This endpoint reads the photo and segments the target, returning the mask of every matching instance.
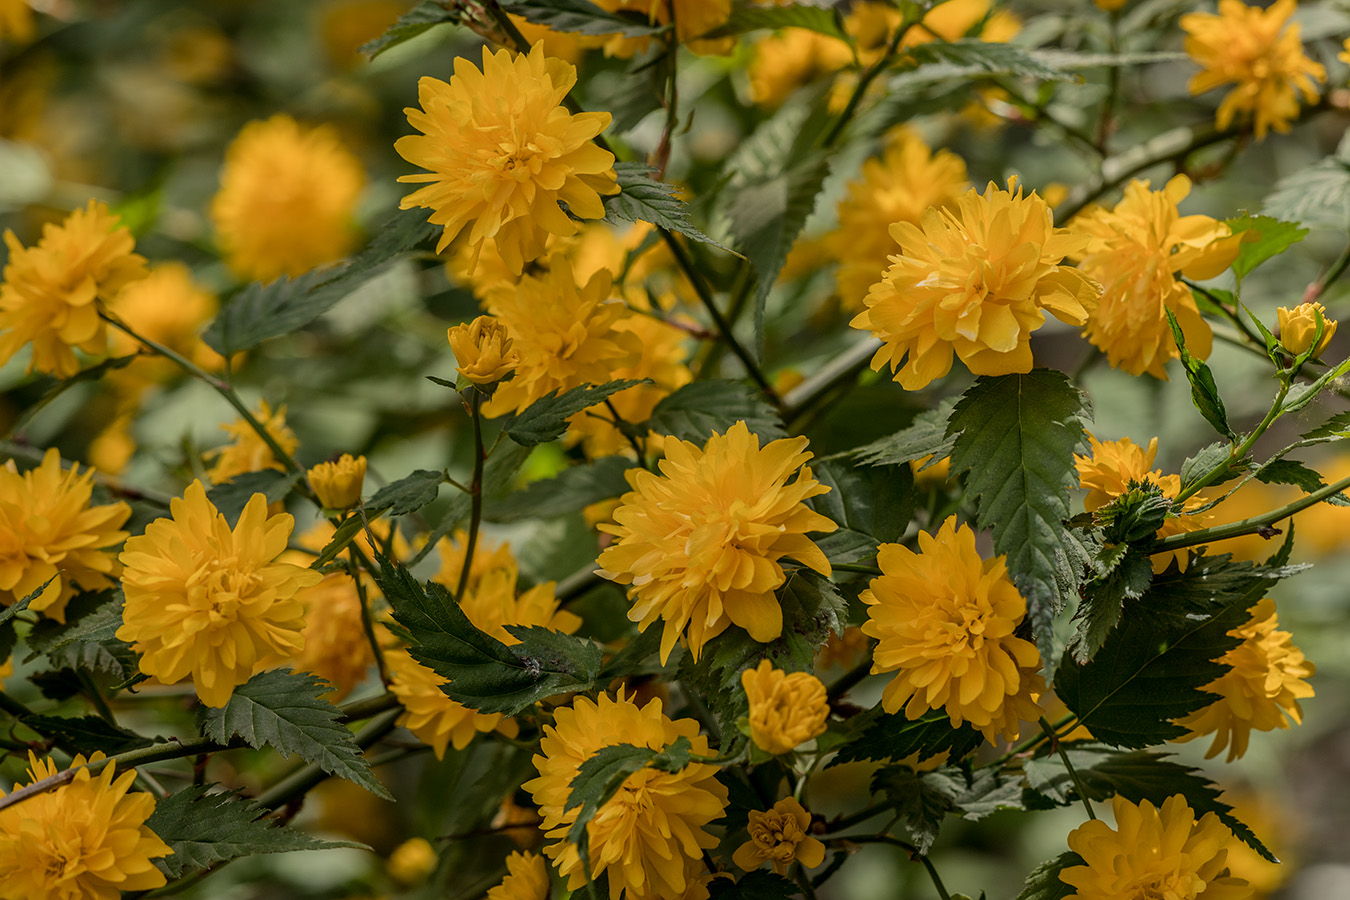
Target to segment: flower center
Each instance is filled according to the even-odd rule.
[[[186,582],[186,591],[190,604],[196,609],[207,613],[211,625],[219,625],[233,622],[237,618],[240,604],[255,593],[262,580],[258,573],[240,569],[236,557],[206,560]]]

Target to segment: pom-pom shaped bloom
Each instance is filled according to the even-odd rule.
[[[64,623],[66,603],[80,590],[103,590],[114,586],[109,577],[120,571],[113,548],[128,536],[121,528],[130,515],[130,508],[124,501],[106,505],[91,505],[93,469],[80,474],[77,465],[63,471],[58,450],[49,448],[39,466],[20,475],[12,462],[0,467],[0,606],[9,606],[42,588],[42,593],[32,600],[29,608]]]
[[[1146,799],[1135,805],[1117,794],[1112,800],[1116,828],[1100,820],[1087,821],[1069,834],[1067,841],[1069,848],[1080,855],[1086,865],[1063,868],[1059,879],[1077,889],[1066,900],[1223,900],[1246,900],[1251,894],[1246,882],[1226,875],[1227,846],[1234,838],[1214,812],[1207,813],[1197,822],[1183,795],[1170,796],[1159,809]]]
[[[1166,380],[1165,363],[1179,355],[1167,317],[1168,310],[1176,317],[1191,355],[1199,360],[1209,357],[1213,332],[1200,315],[1190,289],[1179,280],[1179,276],[1203,280],[1221,274],[1236,258],[1241,238],[1225,224],[1203,215],[1180,216],[1176,205],[1190,193],[1190,180],[1178,174],[1160,191],[1150,191],[1148,180],[1133,180],[1114,210],[1095,208],[1074,219],[1073,227],[1092,239],[1078,267],[1104,286],[1100,303],[1090,315],[1084,333],[1094,345],[1105,352],[1111,365],[1137,375],[1145,372]]]
[[[520,355],[513,347],[513,343],[505,325],[497,318],[490,316],[479,316],[471,322],[451,327],[447,332],[448,341],[458,363],[457,370],[461,376],[476,384],[490,384],[501,380],[514,371],[520,363]]]
[[[550,890],[547,863],[544,857],[534,853],[517,851],[510,854],[506,861],[508,873],[499,884],[489,889],[486,900],[547,900]]]
[[[969,189],[964,161],[946,149],[934,153],[916,132],[904,127],[896,132],[880,159],[872,158],[863,163],[861,180],[850,184],[848,194],[838,205],[839,226],[823,238],[827,253],[840,262],[837,277],[839,295],[846,309],[859,310],[869,289],[887,268],[889,257],[897,248],[888,230],[893,223],[906,222],[917,226],[928,208],[949,208]]]
[[[208,458],[215,457],[215,462],[207,472],[208,479],[214,484],[226,482],[241,474],[268,469],[283,470],[285,465],[275,457],[271,448],[247,421],[240,419],[220,427],[233,439],[232,443],[207,454]],[[292,455],[298,445],[298,439],[285,422],[286,407],[282,406],[274,412],[264,399],[255,417],[282,450]]]
[[[983,560],[976,550],[974,532],[966,525],[957,526],[954,515],[946,520],[935,535],[920,531],[918,554],[898,544],[882,544],[877,558],[882,572],[860,596],[869,607],[864,633],[879,640],[873,654],[872,674],[897,673],[884,690],[882,704],[887,713],[903,710],[912,721],[930,710],[945,709],[954,727],[968,721],[991,741],[1018,737],[1019,719],[1034,721],[1042,714],[1034,701],[1044,688],[1036,645],[1013,635],[1026,613],[1026,602],[1011,581],[1003,557]]]
[[[577,79],[575,68],[564,60],[547,58],[538,44],[526,56],[484,49],[482,71],[463,57],[456,58],[450,83],[426,76],[419,81],[419,109],[405,109],[409,123],[423,134],[398,138],[394,147],[404,159],[430,172],[401,176],[399,181],[429,184],[402,199],[401,208],[423,207],[433,210],[429,221],[445,227],[436,251],[443,251],[467,225],[475,259],[484,241],[492,237],[509,269],[519,276],[525,262],[542,255],[547,234],[574,235],[578,227],[559,205],[565,203],[573,216],[597,220],[605,215],[601,195],[617,193],[612,154],[591,142],[611,121],[610,113],[571,114],[560,104]]]
[[[61,225],[45,224],[39,243],[26,249],[8,229],[4,235],[9,254],[0,286],[0,365],[9,360],[23,345],[33,345],[28,369],[66,379],[81,369],[75,350],[98,355],[107,349],[106,323],[100,318],[97,301],[110,301],[128,284],[146,275],[145,259],[133,252],[134,239],[102,203],[91,200],[85,209],[76,209]]]
[[[354,457],[350,454],[342,454],[339,460],[317,464],[307,472],[308,482],[322,505],[330,509],[345,509],[359,504],[368,462],[363,455]]]
[[[628,595],[634,604],[628,615],[643,631],[658,619],[665,620],[659,656],[664,664],[682,633],[695,660],[706,642],[733,624],[745,629],[755,641],[770,642],[782,633],[782,610],[773,592],[787,580],[780,561],[785,556],[827,576],[832,571],[828,560],[806,533],[835,531],[838,524],[808,508],[803,501],[828,491],[804,465],[811,457],[805,437],[776,440],[764,446],[741,420],[722,435],[714,434],[702,449],[686,441],[667,440],[659,474],[632,468],[625,474],[633,491],[623,495],[613,523],[598,526],[617,539],[599,555],[599,575],[628,587]]]
[[[1301,723],[1302,710],[1298,699],[1314,696],[1314,689],[1305,681],[1315,673],[1315,667],[1292,642],[1290,633],[1279,629],[1274,601],[1266,597],[1251,610],[1251,617],[1246,624],[1227,633],[1243,642],[1227,652],[1217,661],[1232,668],[1203,689],[1222,698],[1176,722],[1191,732],[1176,741],[1184,743],[1213,733],[1214,739],[1206,753],[1206,758],[1215,757],[1228,746],[1227,760],[1231,762],[1245,754],[1251,732],[1289,728],[1288,722]]]
[[[1309,356],[1313,359],[1320,357],[1336,333],[1337,321],[1327,317],[1325,308],[1319,302],[1305,302],[1290,310],[1284,307],[1277,308],[1277,318],[1280,335],[1280,342],[1287,352],[1296,356],[1303,353],[1313,346],[1319,320],[1323,321],[1323,333],[1315,349]]]
[[[167,856],[174,852],[144,823],[156,809],[152,794],[129,791],[135,779],[134,769],[116,776],[115,763],[109,763],[93,776],[82,755],[72,759],[73,778],[67,783],[0,812],[0,900],[118,900],[124,891],[143,891],[163,886],[167,879],[151,860]],[[30,784],[59,774],[52,760],[39,760],[30,752]],[[102,760],[104,754],[95,752],[90,762]]]
[[[1045,322],[1045,311],[1070,324],[1083,325],[1096,302],[1100,289],[1081,272],[1059,263],[1087,245],[1087,238],[1054,227],[1050,208],[1038,195],[1007,191],[989,183],[983,196],[971,189],[948,210],[930,208],[923,213],[919,225],[901,221],[890,225],[890,235],[899,246],[899,254],[890,257],[891,265],[863,299],[867,308],[851,321],[853,327],[870,331],[884,342],[871,362],[875,371],[890,363],[896,381],[909,390],[921,389],[949,372],[954,354],[977,376],[1029,372],[1034,365],[1028,337]]]
[[[703,852],[719,843],[704,827],[723,815],[728,796],[726,787],[716,780],[717,766],[692,763],[673,773],[646,767],[628,776],[615,794],[598,809],[587,827],[591,876],[608,873],[610,900],[679,896],[690,887],[690,861],[700,861]],[[587,883],[577,846],[566,839],[580,808],[566,808],[572,784],[583,764],[603,748],[623,744],[661,751],[682,737],[689,739],[692,755],[709,755],[709,744],[693,719],[672,720],[663,714],[661,701],[654,698],[641,707],[621,694],[615,699],[603,693],[596,702],[579,696],[571,707],[562,707],[555,711],[555,725],[545,727],[540,752],[533,760],[540,776],[524,785],[539,806],[547,836],[554,841],[544,849],[573,892]]]
[[[303,605],[295,598],[300,589],[318,584],[324,577],[316,571],[275,560],[285,549],[295,521],[289,514],[269,516],[265,496],[256,493],[247,503],[233,530],[207,497],[201,481],[194,481],[181,497],[170,502],[171,517],[151,521],[143,535],[130,538],[123,553],[124,623],[116,632],[118,638],[132,643],[140,655],[140,671],[172,684],[190,676],[202,702],[211,707],[224,707],[236,686],[245,683],[257,670],[288,660],[302,649]]]
[[[1187,87],[1194,96],[1229,83],[1236,85],[1220,104],[1216,116],[1216,127],[1226,130],[1238,114],[1253,115],[1256,138],[1261,140],[1270,129],[1286,133],[1298,115],[1300,94],[1305,103],[1316,102],[1318,94],[1314,81],[1325,81],[1325,68],[1304,55],[1298,24],[1285,25],[1298,7],[1295,0],[1278,0],[1267,8],[1247,5],[1240,0],[1218,0],[1218,14],[1190,13],[1182,16],[1178,22],[1187,35],[1184,50],[1203,70],[1192,77]]]
[[[815,738],[825,731],[829,710],[825,688],[818,678],[807,672],[788,673],[775,668],[767,658],[754,669],[746,669],[742,674],[742,685],[749,701],[749,721],[752,741],[761,749],[773,755],[788,753],[800,745]]]
[[[268,281],[283,275],[296,276],[345,256],[356,242],[354,211],[366,178],[360,162],[343,144],[331,126],[304,127],[287,115],[280,115],[247,124],[227,149],[218,192],[209,209],[227,265],[242,279]]]
[[[769,861],[777,874],[784,875],[791,864],[798,861],[807,868],[818,866],[824,861],[825,844],[809,834],[810,815],[795,798],[789,797],[779,801],[768,811],[751,810],[748,814],[748,832],[750,840],[740,846],[733,855],[733,862],[743,870],[752,871]]]

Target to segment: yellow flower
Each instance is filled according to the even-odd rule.
[[[520,354],[513,348],[511,338],[505,325],[499,320],[491,316],[479,316],[470,323],[461,324],[448,329],[447,338],[458,364],[457,370],[460,375],[476,384],[483,385],[498,382],[513,372],[520,363]]]
[[[1279,630],[1274,601],[1267,597],[1254,606],[1248,623],[1227,633],[1243,641],[1217,660],[1231,669],[1203,689],[1207,692],[1220,695],[1221,699],[1177,721],[1178,725],[1191,729],[1190,734],[1174,740],[1184,743],[1213,733],[1214,739],[1206,754],[1206,758],[1214,757],[1228,746],[1227,762],[1242,757],[1246,752],[1251,730],[1264,731],[1288,728],[1290,720],[1299,725],[1302,713],[1298,699],[1314,696],[1313,688],[1304,680],[1315,673],[1315,667],[1291,641],[1291,633]]]
[[[692,762],[674,774],[646,767],[628,776],[616,793],[600,807],[587,827],[591,876],[608,873],[611,900],[679,896],[690,887],[690,861],[701,861],[702,853],[719,842],[704,827],[722,816],[727,803],[727,788],[716,780],[717,766]],[[661,751],[682,737],[689,739],[693,755],[710,756],[708,741],[692,718],[673,721],[663,714],[661,700],[653,699],[641,707],[621,694],[616,699],[602,693],[596,702],[578,696],[572,706],[555,710],[555,724],[544,728],[540,754],[532,758],[540,776],[524,784],[540,809],[547,836],[554,840],[545,849],[572,892],[587,883],[577,846],[566,839],[580,808],[565,808],[580,766],[603,748],[624,743]]]
[[[513,590],[519,573],[518,566],[509,544],[496,545],[481,539],[476,542],[469,576],[466,582],[465,594],[477,593],[484,581],[501,580],[509,581]],[[462,570],[467,542],[467,532],[459,528],[451,538],[441,538],[436,547],[440,561],[440,569],[431,578],[453,591],[457,590]]]
[[[1298,117],[1300,94],[1305,103],[1314,103],[1319,95],[1313,81],[1325,81],[1325,68],[1304,55],[1298,23],[1284,27],[1297,8],[1296,0],[1278,0],[1267,9],[1248,6],[1239,0],[1218,0],[1218,14],[1190,13],[1182,16],[1178,22],[1187,35],[1184,50],[1204,70],[1192,76],[1187,89],[1194,96],[1228,83],[1236,85],[1221,102],[1216,115],[1216,127],[1227,130],[1237,114],[1253,114],[1256,138],[1260,141],[1272,127],[1277,132],[1288,132],[1292,121]]]
[[[303,606],[295,597],[302,588],[318,584],[323,576],[315,571],[275,560],[285,549],[295,521],[288,513],[268,517],[265,497],[257,493],[248,501],[233,531],[208,498],[201,481],[195,481],[171,505],[171,517],[151,521],[143,535],[130,538],[123,553],[124,623],[115,633],[119,639],[135,643],[142,672],[170,685],[190,676],[202,702],[211,707],[224,707],[236,686],[245,683],[256,671],[280,663],[302,650]]]
[[[904,709],[907,719],[915,720],[929,710],[945,709],[954,727],[968,721],[991,741],[1018,737],[1019,720],[1035,721],[1041,713],[1035,702],[1044,689],[1036,645],[1013,634],[1026,615],[1026,603],[1009,577],[1003,556],[984,561],[976,550],[974,532],[966,525],[957,526],[954,515],[943,523],[936,535],[918,532],[919,553],[897,544],[882,544],[877,558],[883,574],[873,580],[860,597],[868,606],[868,620],[862,632],[879,640],[873,654],[872,674],[897,672],[884,690],[882,704],[889,714]]]
[[[775,668],[767,658],[755,669],[747,669],[742,672],[742,684],[749,702],[749,719],[752,741],[761,749],[773,755],[788,753],[800,745],[815,738],[825,731],[829,710],[825,688],[818,678],[807,672],[788,673]]]
[[[753,871],[768,861],[778,875],[785,875],[790,865],[796,861],[808,868],[820,865],[824,861],[825,851],[824,844],[809,834],[811,816],[794,797],[789,797],[775,803],[768,811],[751,810],[748,814],[748,831],[750,840],[740,846],[733,854],[733,863],[747,871]]]
[[[1028,336],[1044,323],[1046,310],[1067,323],[1082,326],[1096,303],[1100,289],[1081,273],[1059,262],[1086,246],[1087,239],[1053,227],[1050,209],[1038,195],[1007,192],[990,183],[982,197],[973,189],[958,199],[954,210],[926,209],[918,226],[904,221],[890,225],[890,235],[901,246],[879,283],[874,284],[864,300],[867,308],[851,321],[853,327],[871,331],[884,342],[871,362],[875,371],[889,363],[897,380],[906,390],[919,390],[949,372],[954,352],[975,375],[996,375],[1027,372],[1034,366]]]
[[[0,0],[0,41],[10,41],[16,44],[28,43],[34,37],[35,29],[32,10],[27,0]]]
[[[1160,191],[1150,191],[1148,180],[1132,180],[1119,204],[1112,210],[1095,208],[1073,219],[1073,229],[1092,238],[1080,263],[1080,270],[1104,286],[1100,304],[1091,312],[1084,333],[1095,346],[1107,353],[1110,364],[1136,375],[1145,372],[1166,380],[1165,363],[1179,355],[1165,312],[1171,310],[1184,334],[1189,354],[1200,360],[1209,357],[1213,334],[1199,312],[1190,289],[1179,280],[1179,275],[1202,280],[1218,276],[1236,259],[1241,239],[1225,224],[1203,215],[1180,216],[1176,205],[1190,193],[1191,183],[1185,175],[1177,175]]]
[[[756,104],[768,107],[778,107],[798,88],[850,66],[853,58],[847,42],[802,28],[788,28],[757,41],[753,47],[753,55],[748,70],[751,97]]]
[[[364,629],[360,596],[351,575],[339,572],[324,575],[320,583],[300,590],[295,597],[304,607],[303,648],[295,658],[295,667],[302,671],[311,672],[334,686],[333,701],[340,700],[364,680],[375,659]]]
[[[598,575],[626,586],[634,604],[628,615],[643,631],[659,618],[665,621],[659,656],[664,664],[682,633],[696,661],[705,643],[733,624],[745,629],[755,641],[769,642],[782,633],[782,610],[774,593],[787,580],[780,561],[784,556],[828,576],[831,564],[805,532],[833,532],[837,524],[807,507],[803,501],[828,491],[804,465],[811,457],[805,437],[776,440],[761,448],[759,438],[740,420],[723,435],[713,434],[703,448],[686,441],[667,440],[659,474],[632,468],[625,475],[634,491],[624,494],[613,525],[598,526],[618,539],[600,554]]]
[[[1335,335],[1337,327],[1337,321],[1326,316],[1326,310],[1319,302],[1301,303],[1292,310],[1282,307],[1277,308],[1277,316],[1281,345],[1292,355],[1300,355],[1311,347],[1316,334],[1318,319],[1322,320],[1324,324],[1322,337],[1315,350],[1310,354],[1310,358],[1319,358]]]
[[[508,873],[499,884],[489,889],[485,900],[547,900],[550,888],[547,864],[544,857],[532,852],[523,852],[515,851],[508,856],[506,862]]]
[[[303,127],[287,115],[276,115],[267,120],[248,123],[227,148],[220,189],[211,202],[210,213],[225,260],[234,273],[245,280],[270,281],[282,275],[295,276],[344,257],[357,241],[353,215],[366,178],[360,162],[343,144],[332,126]]]
[[[115,587],[110,577],[120,572],[114,548],[128,536],[121,528],[131,513],[126,502],[91,506],[93,469],[80,474],[78,465],[63,471],[58,450],[48,449],[40,465],[20,475],[12,462],[0,467],[0,606],[9,606],[38,590],[51,580],[29,607],[59,622],[65,622],[65,607],[78,590],[93,591]]]
[[[428,667],[421,665],[404,650],[386,653],[386,662],[390,676],[389,688],[405,708],[398,723],[409,729],[421,741],[431,747],[437,758],[442,759],[448,744],[459,750],[464,749],[478,733],[498,730],[507,737],[514,737],[518,732],[516,721],[499,714],[483,714],[449,698],[440,688],[450,682]]]
[[[442,251],[470,223],[469,241],[476,255],[484,240],[495,237],[497,248],[513,273],[520,274],[525,262],[542,255],[547,234],[573,235],[578,227],[559,205],[564,202],[573,216],[596,219],[606,215],[600,195],[617,193],[612,155],[591,142],[612,120],[608,113],[571,114],[559,104],[577,80],[574,66],[562,60],[546,58],[539,44],[526,56],[515,56],[504,50],[492,54],[484,47],[482,72],[462,56],[454,61],[454,75],[449,83],[425,76],[419,83],[419,109],[405,109],[410,124],[423,134],[401,137],[394,147],[404,159],[431,172],[401,176],[399,181],[430,184],[403,198],[401,208],[432,208],[431,223],[445,226],[436,251]]]
[[[109,763],[96,775],[91,775],[83,755],[72,759],[73,780],[0,812],[0,900],[118,900],[124,891],[142,891],[164,886],[167,879],[151,860],[172,854],[172,849],[144,824],[156,807],[151,793],[129,792],[135,778],[134,769],[115,777],[115,763]],[[39,760],[30,750],[30,784],[59,774],[52,759]],[[103,760],[103,753],[95,753],[88,762]]]
[[[144,258],[133,252],[134,239],[101,202],[91,200],[85,208],[73,211],[61,225],[46,224],[38,244],[26,249],[8,229],[4,236],[10,254],[0,289],[0,364],[7,362],[21,347],[32,343],[32,354],[27,369],[65,378],[75,375],[81,367],[74,350],[101,355],[107,347],[106,323],[99,317],[98,301],[111,302],[125,286],[146,275]]]
[[[1121,9],[1126,4],[1127,0],[1094,0],[1094,5],[1103,11],[1112,12]]]
[[[1197,822],[1183,794],[1169,797],[1160,810],[1146,799],[1136,805],[1118,795],[1112,798],[1116,828],[1100,820],[1087,821],[1068,835],[1068,847],[1082,857],[1086,865],[1063,868],[1059,879],[1077,889],[1066,900],[1146,900],[1163,897],[1178,900],[1245,900],[1251,894],[1245,881],[1226,876],[1227,846],[1234,838],[1214,813],[1207,813]]]
[[[401,885],[414,886],[426,880],[437,867],[438,857],[434,847],[424,838],[416,837],[401,843],[390,855],[387,865],[388,870],[392,878]]]
[[[869,159],[863,164],[861,180],[850,183],[848,195],[838,206],[839,226],[822,239],[827,253],[840,264],[837,273],[838,293],[846,309],[859,310],[869,289],[888,266],[889,257],[897,248],[888,230],[895,221],[918,225],[927,208],[951,208],[969,188],[964,161],[946,149],[933,153],[918,134],[909,128],[897,129],[880,159]]]
[[[207,472],[208,479],[214,484],[226,482],[241,474],[268,469],[283,470],[284,466],[274,455],[271,449],[245,420],[239,419],[221,428],[233,438],[233,443],[208,453],[208,458],[214,457],[216,461]],[[282,406],[274,412],[264,399],[255,415],[261,425],[287,454],[293,454],[298,445],[298,439],[285,423],[286,406]]]
[[[364,456],[353,457],[349,454],[342,454],[338,461],[319,463],[308,471],[307,480],[323,507],[330,509],[346,509],[359,504],[368,462]]]

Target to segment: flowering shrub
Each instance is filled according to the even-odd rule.
[[[1350,21],[1334,2],[1051,3],[1047,0],[660,0],[321,0],[312,4],[0,2],[0,216],[5,233],[0,319],[0,900],[207,897],[747,900],[986,896],[992,900],[1231,900],[1266,893],[1342,848],[1315,835],[1346,802],[1327,749],[1350,723],[1325,697],[1344,690],[1350,469],[1346,337],[1350,191]]]

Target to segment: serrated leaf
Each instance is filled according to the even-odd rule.
[[[1325,422],[1302,435],[1300,439],[1301,444],[1308,445],[1340,440],[1350,436],[1350,411],[1345,411],[1332,416]]]
[[[1308,229],[1294,223],[1267,216],[1244,215],[1224,220],[1234,234],[1244,233],[1244,238],[1240,246],[1239,252],[1231,267],[1236,276],[1241,279],[1267,260],[1283,252],[1294,244],[1300,242],[1308,233]]]
[[[1193,358],[1187,348],[1184,335],[1171,309],[1164,309],[1185,371],[1190,384],[1192,401],[1198,412],[1222,435],[1235,442],[1235,436],[1228,422],[1226,410],[1210,367],[1205,362]]]
[[[755,389],[741,382],[723,381],[696,381],[682,387],[660,400],[643,428],[702,446],[714,433],[723,434],[738,421],[744,421],[749,430],[760,437],[762,443],[786,437],[787,433],[775,408]]]
[[[1039,865],[1028,877],[1016,900],[1060,900],[1078,893],[1076,888],[1059,879],[1060,873],[1067,868],[1085,865],[1085,861],[1075,852],[1066,852],[1055,858]]]
[[[359,51],[373,58],[387,50],[410,39],[439,24],[458,23],[461,19],[461,12],[457,9],[450,9],[435,0],[423,0],[416,7],[400,16],[381,36],[361,45]]]
[[[440,487],[448,480],[444,470],[415,470],[412,474],[383,486],[363,504],[368,514],[373,511],[387,510],[391,516],[400,516],[414,512],[435,501]]]
[[[213,785],[193,785],[157,801],[154,811],[144,824],[173,849],[173,854],[153,861],[171,880],[211,868],[223,862],[257,854],[350,847],[366,849],[364,845],[345,841],[326,841],[290,828],[276,826],[276,820],[263,818],[269,812],[257,804],[239,797],[233,792],[212,792]]]
[[[1084,419],[1091,416],[1087,400],[1062,372],[1037,368],[1030,373],[1001,376],[981,376],[954,407],[947,428],[956,438],[951,454],[953,474],[967,472],[968,496],[975,500],[979,527],[992,529],[995,554],[1005,554],[1010,575],[1027,602],[1028,617],[1043,659],[1052,658],[1052,618],[1063,606],[1079,575],[1072,563],[1080,549],[1063,523],[1069,516],[1069,489],[1078,485],[1074,453],[1085,444]]]
[[[584,410],[601,403],[607,398],[623,390],[645,383],[645,379],[626,379],[609,382],[602,385],[582,385],[559,394],[555,392],[536,401],[514,416],[503,420],[503,430],[515,442],[524,446],[532,446],[557,439],[568,429],[567,419]]]
[[[738,882],[728,878],[713,878],[708,884],[709,900],[790,900],[801,896],[800,888],[788,879],[768,871],[759,870],[747,873]]]
[[[87,756],[100,751],[107,755],[112,755],[128,750],[149,746],[153,742],[134,732],[111,724],[97,716],[62,717],[33,715],[21,718],[23,725],[44,736],[59,741],[67,752],[83,753]]]
[[[654,180],[649,176],[654,170],[642,163],[620,162],[614,166],[620,190],[618,194],[604,198],[607,220],[613,222],[647,222],[671,232],[681,234],[690,239],[713,246],[731,253],[736,253],[709,237],[693,225],[689,217],[687,205],[676,196],[677,187],[668,183]]]
[[[497,443],[488,453],[488,457],[483,469],[482,492],[485,498],[493,498],[506,487],[531,453],[531,448],[506,439],[499,439]],[[444,514],[421,548],[409,561],[408,565],[414,565],[435,549],[441,538],[451,533],[455,527],[469,515],[471,510],[471,494],[458,490],[450,499]],[[485,503],[485,507],[491,509],[491,504]]]
[[[1326,486],[1320,474],[1302,463],[1292,459],[1275,459],[1259,467],[1255,474],[1256,479],[1267,484],[1285,484],[1297,486],[1308,494]]]
[[[753,2],[737,1],[733,6],[730,17],[725,23],[702,37],[706,39],[734,36],[762,29],[801,28],[845,41],[849,40],[842,27],[842,19],[835,7],[793,3],[780,6],[766,6]]]
[[[896,542],[902,537],[909,523],[915,504],[912,473],[909,466],[856,468],[831,459],[811,468],[812,472],[820,483],[831,488],[828,493],[812,498],[814,508],[844,527],[871,537],[878,542]]]
[[[947,427],[951,412],[959,398],[952,397],[943,399],[935,409],[923,411],[916,415],[909,426],[892,435],[885,437],[852,451],[864,463],[875,466],[904,464],[927,457],[933,457],[926,465],[934,464],[949,455],[956,438],[956,434],[949,434]]]
[[[586,846],[586,829],[596,812],[615,794],[630,775],[648,767],[674,774],[689,765],[691,745],[687,737],[681,736],[669,746],[660,750],[623,743],[604,747],[589,756],[581,765],[577,774],[569,784],[569,793],[563,811],[581,807],[568,831],[567,839],[578,846],[584,855]]]
[[[245,684],[238,686],[223,708],[204,707],[201,716],[202,734],[222,745],[237,737],[257,750],[269,744],[285,758],[295,753],[307,762],[317,764],[323,771],[352,782],[382,798],[392,800],[392,796],[373,774],[352,733],[340,723],[341,712],[324,698],[332,686],[312,674],[293,672],[288,669],[276,669],[255,674]]]
[[[1344,230],[1350,225],[1350,164],[1331,156],[1278,180],[1273,191],[1265,197],[1263,213],[1278,219],[1296,222],[1307,227],[1320,227]]]
[[[1082,600],[1074,616],[1076,629],[1067,649],[1078,664],[1086,663],[1095,655],[1119,621],[1126,601],[1139,598],[1150,585],[1154,574],[1151,561],[1142,551],[1121,543],[1109,548],[1115,558],[1109,570],[1084,587]]]
[[[25,662],[44,654],[56,666],[76,670],[105,673],[120,681],[137,672],[137,657],[130,645],[118,639],[115,633],[122,623],[123,600],[120,592],[106,591],[78,595],[67,604],[65,626],[43,617],[29,632],[26,642],[30,650]]]
[[[1183,490],[1188,488],[1217,467],[1225,463],[1229,458],[1232,446],[1228,441],[1219,441],[1211,444],[1201,449],[1193,456],[1186,459],[1181,467],[1180,474]],[[1240,464],[1230,468],[1221,476],[1210,482],[1211,485],[1219,485],[1239,475],[1237,469],[1243,468]]]
[[[377,553],[378,568],[374,577],[393,608],[395,619],[409,631],[416,643],[409,649],[414,658],[450,681],[442,690],[453,699],[482,712],[515,715],[540,700],[569,691],[591,690],[601,666],[601,652],[594,642],[537,627],[509,629],[521,642],[510,647],[473,625],[444,587],[434,582],[419,584],[403,565]]]
[[[300,478],[301,473],[282,470],[267,469],[238,475],[226,482],[212,486],[207,495],[208,499],[233,527],[247,504],[256,493],[263,493],[268,504],[282,502]]]
[[[947,751],[950,762],[956,762],[980,745],[984,737],[967,723],[957,728],[953,727],[945,710],[931,710],[914,720],[909,720],[903,713],[889,714],[878,708],[855,718],[863,721],[851,724],[856,733],[841,747],[830,765],[866,760],[881,761],[898,761],[917,753],[922,761]]]
[[[665,32],[671,26],[655,23],[645,15],[627,10],[610,11],[585,0],[511,0],[500,5],[506,12],[520,16],[533,23],[546,26],[556,31],[595,36],[620,35],[633,38],[653,36]]]
[[[1131,604],[1131,613],[1111,632],[1090,662],[1081,666],[1067,658],[1062,661],[1053,684],[1056,693],[1097,739],[1113,745],[1136,748],[1158,743],[1186,734],[1186,729],[1171,723],[1214,701],[1202,688],[1229,668],[1216,660],[1240,641],[1227,633],[1247,621],[1248,611],[1286,571],[1233,562],[1226,556],[1192,556],[1184,573],[1174,566],[1155,578],[1146,594]]]
[[[313,569],[320,569],[335,560],[357,537],[363,533],[367,524],[378,519],[383,511],[375,510],[363,515],[359,511],[350,514],[335,528],[332,536],[314,561],[309,566]]]
[[[911,58],[921,64],[943,63],[965,69],[981,69],[993,74],[1027,77],[1048,81],[1063,80],[1074,80],[1076,76],[1052,66],[1023,48],[1014,45],[963,38],[956,41],[928,41],[906,49]]]
[[[629,488],[624,474],[636,465],[633,460],[619,456],[608,456],[584,465],[578,465],[565,469],[553,478],[533,482],[524,489],[486,507],[484,517],[495,522],[512,522],[530,518],[549,518],[576,512],[594,503],[620,496]]]
[[[890,804],[894,805],[894,814],[909,833],[911,841],[920,853],[927,854],[938,834],[942,820],[954,807],[956,799],[966,788],[964,781],[955,770],[940,769],[933,772],[919,773],[905,765],[886,765],[876,771],[871,784],[872,795],[884,794]]]
[[[1003,773],[992,768],[986,768],[977,771],[969,786],[959,793],[953,800],[954,810],[967,820],[976,821],[1003,810],[1020,810],[1025,808],[1022,797],[1024,780],[1020,775]]]

